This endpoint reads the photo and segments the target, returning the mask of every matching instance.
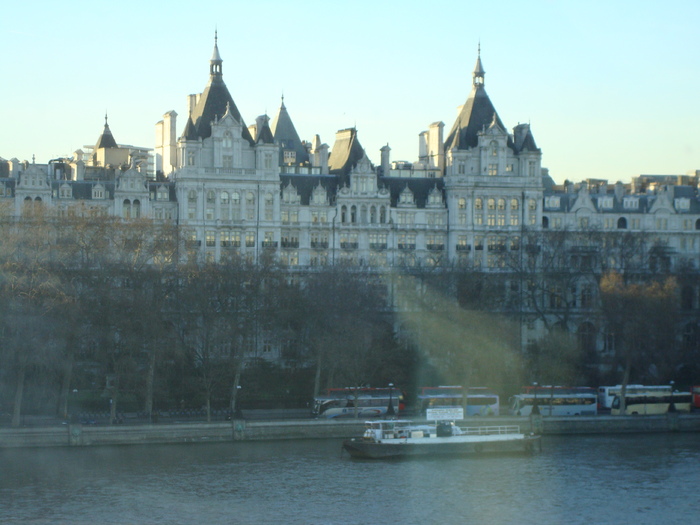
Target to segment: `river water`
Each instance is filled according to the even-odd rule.
[[[552,524],[631,524],[694,523],[700,515],[700,498],[697,491],[700,468],[700,433],[635,435],[544,436],[542,451],[534,455],[469,458],[429,458],[394,461],[352,460],[340,452],[340,440],[313,440],[211,444],[0,450],[0,523],[49,524],[166,523],[170,524],[219,523],[254,524],[279,523],[304,524]]]

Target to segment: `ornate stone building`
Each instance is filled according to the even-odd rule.
[[[581,336],[584,344],[600,351],[611,350],[610,336],[592,308],[596,298],[594,276],[604,271],[634,268],[638,272],[669,272],[700,268],[700,203],[697,190],[699,172],[686,176],[642,176],[627,185],[592,179],[557,187],[541,164],[542,155],[529,124],[518,124],[509,132],[485,91],[485,71],[479,55],[473,72],[471,91],[445,138],[443,122],[434,122],[420,136],[417,162],[392,162],[388,145],[381,149],[379,165],[372,164],[354,128],[338,130],[332,149],[316,135],[309,141],[300,139],[283,99],[275,118],[263,115],[247,126],[224,82],[222,59],[215,41],[207,85],[201,94],[188,96],[187,122],[179,135],[177,113],[169,110],[157,125],[155,150],[118,146],[107,124],[91,152],[78,151],[72,159],[55,159],[44,165],[13,160],[0,162],[0,199],[10,202],[17,217],[26,203],[39,201],[63,214],[115,215],[126,219],[140,217],[176,222],[185,233],[190,253],[204,261],[222,261],[233,251],[255,262],[267,250],[292,269],[339,263],[377,271],[453,268],[501,275],[507,294],[520,296],[517,307],[501,306],[522,319],[524,345],[553,324],[561,323]],[[681,289],[684,310],[689,314],[683,335],[697,342],[698,285],[690,282]],[[621,244],[631,235],[637,239],[635,255],[625,254]],[[551,282],[542,272],[560,273],[565,267],[568,281]],[[556,254],[558,267],[547,266]],[[531,285],[537,274],[540,285]]]

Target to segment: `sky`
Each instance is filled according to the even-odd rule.
[[[332,148],[337,130],[354,127],[370,159],[378,165],[382,145],[391,146],[391,160],[418,160],[418,135],[434,122],[443,121],[447,135],[469,93],[479,45],[485,74],[485,88],[507,129],[528,121],[543,155],[542,164],[557,183],[595,178],[626,182],[640,174],[684,174],[700,168],[699,100],[700,74],[698,27],[700,4],[697,0],[633,1],[502,0],[496,3],[466,0],[389,0],[319,1],[235,0],[180,3],[157,0],[108,2],[28,0],[3,6],[3,29],[0,35],[0,157],[45,163],[97,142],[107,112],[110,128],[118,143],[154,148],[156,123],[171,109],[178,113],[178,136],[187,119],[186,96],[205,89],[216,30],[224,79],[247,125],[264,112],[274,118],[282,97],[301,139],[312,140],[316,134]]]

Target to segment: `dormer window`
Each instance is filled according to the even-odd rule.
[[[639,200],[638,199],[633,197],[628,197],[630,198],[625,198],[623,201],[623,207],[626,209],[638,209]]]
[[[158,188],[157,193],[157,200],[161,201],[165,201],[169,200],[169,193],[167,188],[161,186],[161,187]]]
[[[72,197],[72,189],[69,185],[65,184],[60,187],[59,193],[59,197],[63,199],[68,199]]]
[[[613,205],[613,198],[608,196],[604,197],[600,197],[598,200],[599,207],[602,209],[612,209]]]
[[[433,206],[437,206],[442,204],[442,195],[440,191],[436,188],[429,194],[428,199],[428,204]]]
[[[229,149],[233,147],[233,138],[230,132],[226,131],[224,134],[223,139],[223,147]]]
[[[545,206],[548,208],[552,208],[556,209],[560,208],[560,197],[558,196],[550,196],[545,199]]]
[[[686,198],[675,198],[674,203],[675,207],[677,210],[688,211],[690,207],[690,199]]]
[[[407,186],[401,193],[400,196],[399,203],[402,204],[406,205],[410,205],[414,204],[414,201],[413,194],[410,189],[409,190]]]
[[[105,194],[103,186],[98,184],[98,185],[93,186],[92,191],[92,199],[103,199],[105,198]]]
[[[296,161],[296,152],[292,150],[284,150],[283,155],[283,160],[284,164],[294,164]]]
[[[314,189],[313,194],[312,201],[314,205],[327,205],[327,195],[326,191],[323,187],[319,185]]]

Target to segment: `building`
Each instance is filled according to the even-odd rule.
[[[501,275],[506,289],[522,298],[534,288],[522,276],[543,271],[545,254],[558,252],[560,267],[569,271],[566,282],[554,283],[544,278],[528,300],[522,300],[509,312],[522,318],[523,345],[539,336],[547,327],[562,321],[561,311],[566,304],[566,327],[599,352],[612,349],[602,321],[593,314],[595,271],[623,270],[633,263],[638,272],[672,272],[680,268],[700,268],[700,201],[698,197],[698,172],[685,176],[641,176],[628,185],[595,179],[556,186],[542,165],[542,154],[529,124],[518,124],[509,132],[486,92],[484,68],[479,54],[473,71],[471,89],[446,137],[444,122],[433,122],[420,136],[417,162],[392,161],[390,147],[381,148],[379,165],[373,165],[354,128],[338,130],[331,149],[317,134],[310,142],[300,139],[284,99],[273,119],[263,114],[247,126],[224,82],[223,63],[216,40],[204,92],[188,97],[187,119],[182,134],[177,134],[178,114],[169,110],[156,126],[156,144],[150,161],[151,150],[117,145],[107,123],[92,151],[78,151],[72,159],[56,159],[44,165],[13,160],[0,162],[0,198],[11,203],[16,216],[27,202],[40,202],[63,213],[106,214],[125,218],[148,217],[158,221],[174,221],[184,230],[191,255],[216,263],[234,252],[254,261],[268,250],[292,269],[337,264],[366,267],[375,271],[456,268]],[[700,286],[693,282],[681,290],[686,312],[695,315],[700,304]],[[636,259],[619,257],[622,234],[638,239]],[[684,329],[697,341],[698,323],[692,315]]]

